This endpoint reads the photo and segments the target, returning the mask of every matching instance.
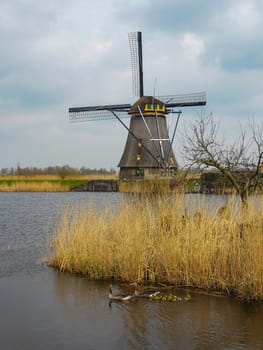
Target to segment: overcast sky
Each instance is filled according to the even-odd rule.
[[[250,117],[262,122],[263,80],[263,0],[100,0],[47,0],[43,2],[32,0],[0,0],[0,168],[15,166],[35,166],[42,167],[67,164],[74,167],[107,168],[116,167],[120,159],[128,132],[116,120],[73,124],[68,122],[68,107],[102,104],[132,103],[137,99],[132,94],[132,86],[128,32],[143,31],[144,88],[145,94],[152,95],[156,82],[156,96],[204,91],[208,94],[206,110],[184,108],[178,131],[188,122],[194,119],[201,113],[212,113],[220,122],[221,127],[229,138],[236,137],[240,125]],[[178,145],[175,139],[174,150],[177,155]]]

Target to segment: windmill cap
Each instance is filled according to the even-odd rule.
[[[128,113],[135,116],[140,115],[140,109],[144,116],[151,115],[160,115],[164,116],[167,112],[166,108],[165,103],[158,99],[153,97],[154,96],[143,96],[133,104]]]

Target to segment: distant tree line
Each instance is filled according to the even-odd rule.
[[[78,168],[68,166],[70,165],[56,166],[49,166],[44,168],[32,167],[22,167],[18,164],[17,167],[3,168],[0,171],[1,176],[9,175],[21,175],[25,176],[40,175],[58,175],[64,177],[70,175],[94,175],[92,174],[106,175],[115,174],[116,170],[112,168],[109,170],[102,168],[98,169],[94,168],[88,168],[84,167]]]

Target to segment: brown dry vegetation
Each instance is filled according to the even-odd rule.
[[[15,183],[7,184],[0,184],[0,192],[65,192],[69,191],[69,186],[64,185],[57,183],[53,183],[46,181],[35,183],[37,182],[30,182],[20,181]]]
[[[83,274],[92,279],[117,279],[115,280],[173,284],[177,286],[186,286],[225,293],[236,296],[244,300],[263,300],[263,206],[259,207],[251,205],[249,210],[245,213],[237,209],[235,201],[219,213],[215,211],[206,209],[202,203],[194,210],[187,209],[187,216],[185,212],[185,204],[184,195],[169,197],[147,198],[137,197],[129,202],[122,203],[117,210],[109,209],[98,212],[91,204],[88,208],[81,207],[65,209],[61,216],[55,237],[52,243],[52,256],[49,263],[60,270]]]
[[[92,180],[101,179],[99,180],[108,179],[116,179],[118,175],[103,175],[95,174],[93,175],[69,175],[62,179],[62,177],[58,175],[31,175],[27,176],[23,175],[15,176],[17,175],[4,176],[0,176],[0,192],[67,192],[73,187],[85,182]]]
[[[27,175],[29,176],[23,175],[10,175],[0,176],[0,181],[28,181],[32,180],[34,181],[36,180],[43,181],[60,180],[62,177],[59,175],[52,175],[46,174],[48,175]],[[97,174],[94,174],[90,175],[69,175],[65,176],[66,179],[71,180],[85,180],[90,181],[88,180],[103,179],[117,179],[119,175],[113,174],[105,175]]]

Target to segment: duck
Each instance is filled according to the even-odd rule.
[[[136,282],[134,282],[130,284],[133,285],[135,287],[134,294],[135,297],[144,298],[150,298],[150,299],[158,295],[159,294],[161,293],[158,291],[147,293],[139,293],[138,288],[138,286]]]
[[[190,301],[191,299],[191,297],[189,293],[188,292],[184,298],[185,301]]]
[[[112,292],[112,285],[110,285],[109,288],[109,294],[108,296],[110,300],[126,301],[130,300],[133,296],[132,294],[115,294],[115,296]]]

